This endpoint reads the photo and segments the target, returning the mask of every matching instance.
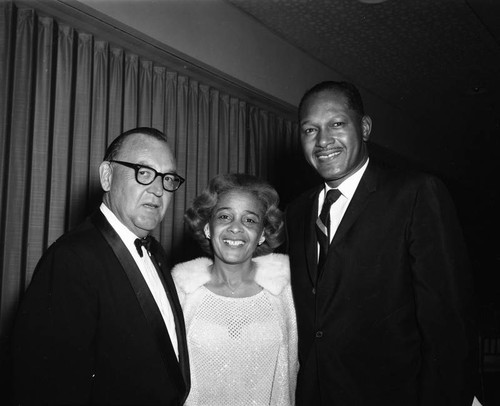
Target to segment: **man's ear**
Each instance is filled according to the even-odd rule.
[[[367,115],[363,116],[363,117],[361,121],[362,133],[362,138],[365,143],[369,140],[372,127],[372,121],[370,116]]]
[[[112,181],[112,174],[111,163],[107,161],[104,161],[100,164],[99,169],[99,173],[101,186],[104,191],[107,192],[110,190]]]

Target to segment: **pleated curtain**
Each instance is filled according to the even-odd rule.
[[[0,4],[0,222],[0,342],[3,355],[18,302],[30,281],[37,262],[47,247],[66,231],[78,224],[99,205],[102,195],[98,175],[98,167],[110,142],[123,131],[138,126],[149,126],[165,131],[178,162],[178,172],[188,180],[177,192],[163,222],[155,233],[174,263],[186,254],[184,212],[193,199],[217,173],[244,172],[260,176],[279,186],[287,169],[277,163],[298,153],[298,125],[288,118],[203,82],[172,70],[162,64],[115,46],[104,38],[97,38],[90,32],[82,32],[32,8],[4,0]]]

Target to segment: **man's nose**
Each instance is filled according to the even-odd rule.
[[[322,147],[328,146],[327,145],[335,142],[335,140],[333,136],[329,133],[327,129],[321,129],[318,131],[317,140],[317,145],[318,145]]]
[[[163,180],[161,176],[157,176],[154,180],[149,186],[148,190],[149,190],[157,196],[159,197],[163,195],[164,191],[163,186]]]

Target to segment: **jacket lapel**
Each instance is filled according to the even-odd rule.
[[[179,364],[166,327],[162,316],[146,282],[143,277],[133,258],[119,236],[99,210],[91,216],[91,221],[101,233],[112,249],[121,265],[129,280],[136,295],[143,312],[151,328],[159,347],[160,352],[167,369],[179,388],[189,388],[189,377],[186,382],[184,378],[184,367],[182,373],[180,368],[174,367]],[[167,295],[172,304],[171,296],[175,296],[177,302],[172,307],[175,319],[177,330],[185,344],[184,322],[179,312],[180,306],[178,302],[177,296],[167,291]],[[182,362],[187,362],[187,352],[186,357]],[[179,324],[179,317],[182,321],[181,326]],[[168,279],[162,275],[164,280]],[[181,350],[185,352],[185,347]]]
[[[335,269],[335,265],[331,262],[335,251],[334,247],[342,241],[359,216],[363,211],[368,201],[370,196],[376,189],[377,181],[378,177],[376,168],[369,164],[358,185],[351,201],[330,244],[327,256],[322,268],[323,269],[318,270],[318,279],[320,278],[326,268],[331,268]]]
[[[319,188],[311,193],[308,197],[305,210],[303,212],[305,213],[304,244],[307,266],[312,285],[316,285],[318,269],[317,265],[318,259],[318,253],[316,229],[316,224],[318,208],[318,197],[322,188]]]
[[[341,221],[330,246],[334,245],[343,239],[348,231],[362,212],[368,201],[369,196],[376,190],[377,178],[377,173],[374,167],[370,163],[361,179],[350,203]]]
[[[167,263],[164,252],[159,243],[156,239],[152,238],[152,259],[167,294],[168,299],[173,312],[176,328],[178,345],[179,359],[179,363],[186,386],[190,389],[190,377],[189,360],[185,329],[185,325],[182,310],[171,274],[166,268],[165,264]],[[186,398],[188,392],[186,390]],[[182,404],[185,400],[184,397]]]

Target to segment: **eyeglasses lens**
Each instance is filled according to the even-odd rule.
[[[141,168],[136,171],[137,177],[137,181],[144,185],[148,185],[152,183],[156,177],[158,173],[148,168]],[[180,178],[169,174],[163,175],[163,188],[168,191],[174,191],[178,189],[181,183]]]

